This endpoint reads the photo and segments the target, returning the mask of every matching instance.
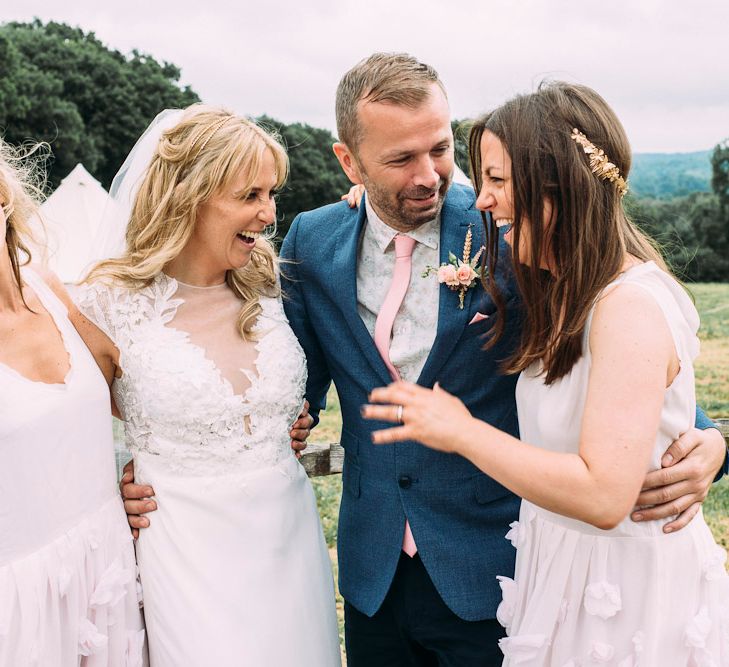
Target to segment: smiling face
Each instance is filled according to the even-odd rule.
[[[497,227],[509,227],[503,238],[511,247],[518,236],[518,258],[522,264],[532,264],[531,251],[532,247],[531,222],[525,217],[518,221],[514,221],[514,196],[511,158],[499,138],[489,130],[484,130],[481,139],[481,174],[482,186],[476,202],[476,209],[490,213]],[[549,199],[544,199],[543,223],[545,230],[549,230],[553,215],[553,207]],[[538,266],[543,269],[549,269],[553,265],[550,251],[544,247]],[[518,227],[518,233],[514,227]],[[546,239],[548,243],[548,233]]]
[[[378,215],[390,226],[400,231],[414,229],[435,218],[441,210],[452,176],[454,165],[453,137],[450,124],[450,113],[447,100],[439,85],[432,84],[428,97],[416,108],[384,102],[360,102],[358,114],[362,135],[355,151],[341,143],[335,145],[335,152],[351,181],[364,184],[370,201]]]
[[[498,227],[507,226],[511,227],[505,236],[508,243],[513,232],[513,191],[511,159],[499,138],[488,130],[484,130],[481,141],[482,186],[475,205],[479,210],[491,213],[494,221]]]
[[[275,223],[275,188],[277,184],[277,175],[274,157],[270,149],[265,149],[261,159],[260,169],[250,192],[246,192],[247,174],[242,171],[218,192],[199,206],[194,231],[183,253],[192,261],[196,263],[208,274],[224,273],[229,270],[243,268],[249,261],[256,242],[266,227]]]

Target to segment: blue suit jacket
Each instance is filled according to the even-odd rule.
[[[282,246],[284,303],[288,318],[307,355],[309,371],[307,394],[314,416],[323,408],[329,383],[334,380],[341,403],[343,424],[341,440],[345,455],[338,539],[340,590],[347,601],[369,616],[377,611],[387,593],[399,559],[406,516],[410,523],[421,559],[444,602],[460,617],[467,620],[493,618],[501,596],[495,575],[513,576],[515,550],[504,536],[518,515],[519,499],[461,456],[439,453],[412,442],[384,446],[371,444],[371,432],[386,425],[361,419],[360,410],[372,388],[389,384],[391,378],[357,309],[356,268],[358,246],[365,219],[365,206],[353,211],[343,202],[297,216]],[[482,351],[483,337],[496,316],[496,307],[479,285],[467,291],[463,310],[458,308],[458,295],[443,284],[440,288],[438,325],[435,342],[417,383],[430,387],[438,380],[446,390],[460,397],[474,415],[516,436],[518,430],[514,392],[516,377],[499,374],[498,365],[511,352],[518,327],[516,290],[506,274],[499,279],[507,298],[507,335],[491,351]],[[447,261],[449,250],[460,256],[470,224],[476,249],[484,242],[483,224],[471,189],[453,184],[448,193],[442,211],[440,248],[441,262]],[[491,317],[469,325],[476,311]]]

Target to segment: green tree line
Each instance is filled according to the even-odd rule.
[[[52,154],[48,167],[48,187],[52,191],[79,161],[108,189],[114,176],[137,139],[157,113],[166,108],[182,108],[201,100],[196,92],[179,84],[180,69],[173,65],[136,51],[126,55],[106,47],[92,34],[60,23],[35,21],[28,23],[7,23],[0,26],[0,134],[7,142],[18,145],[28,141],[44,141],[50,143]],[[264,116],[255,120],[279,135],[290,156],[290,178],[278,200],[279,236],[284,234],[296,214],[338,199],[350,186],[330,148],[335,139],[329,131],[299,123],[286,124]]]
[[[713,282],[729,282],[729,139],[716,145],[711,155],[712,178],[711,182],[712,192],[694,192],[685,196],[664,199],[642,198],[628,195],[627,209],[633,220],[656,240],[674,271],[681,277],[690,281]]]
[[[194,90],[181,84],[179,67],[134,50],[130,55],[106,47],[93,33],[56,22],[44,23],[37,19],[29,23],[7,23],[0,25],[0,133],[7,142],[47,141],[53,151],[48,170],[49,189],[54,189],[79,161],[108,189],[113,177],[138,137],[158,112],[166,108],[180,108],[201,100]],[[670,197],[675,192],[687,193],[700,180],[689,171],[685,178],[661,177],[660,171],[642,177],[643,191],[654,193],[656,198],[641,197],[639,187],[628,196],[627,205],[630,216],[659,242],[671,266],[685,279],[699,281],[729,281],[729,143],[725,141],[713,149],[711,192],[692,192],[679,197]],[[278,200],[279,237],[286,232],[296,214],[337,200],[350,186],[330,148],[335,139],[329,131],[300,123],[286,124],[263,115],[255,120],[279,135],[290,156],[290,178]],[[468,122],[454,121],[456,163],[468,174]]]

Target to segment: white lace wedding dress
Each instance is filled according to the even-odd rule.
[[[225,285],[204,288],[182,285],[161,273],[149,287],[136,291],[97,283],[82,287],[75,296],[82,311],[110,336],[119,350],[123,374],[113,385],[115,399],[125,421],[127,445],[134,455],[136,482],[152,484],[159,509],[150,515],[151,526],[141,531],[136,549],[142,582],[151,667],[208,666],[331,667],[340,663],[332,574],[311,484],[290,448],[289,430],[302,408],[306,375],[304,355],[286,320],[280,300],[264,297],[256,328],[258,341],[246,343],[235,331],[240,303]]]
[[[724,667],[729,665],[729,579],[724,568],[727,552],[715,543],[701,513],[679,532],[664,534],[661,527],[669,520],[637,523],[628,517],[612,530],[601,530],[583,522],[558,515],[523,500],[519,519],[507,536],[517,548],[515,580],[499,577],[504,597],[497,613],[509,636],[499,642],[505,655],[504,666],[567,667],[598,665],[617,667]],[[659,303],[673,336],[682,367],[667,390],[649,469],[659,469],[662,455],[673,440],[694,425],[695,411],[693,362],[698,352],[698,315],[689,297],[677,282],[651,262],[632,267],[612,284],[629,283],[643,288]],[[525,371],[519,378],[516,394],[521,436],[525,441],[553,451],[577,452],[591,363],[588,344],[591,314],[583,338],[583,355],[567,375],[548,387],[536,368]]]

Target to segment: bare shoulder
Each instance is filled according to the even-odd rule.
[[[617,310],[617,311],[639,309],[646,307],[651,307],[656,308],[659,313],[661,311],[655,298],[646,288],[635,282],[622,282],[608,289],[598,300],[595,313]]]
[[[63,283],[53,271],[42,265],[38,264],[31,264],[30,267],[51,289],[58,298],[62,301],[69,311],[76,308],[66,288]]]
[[[606,346],[630,343],[630,348],[640,348],[669,349],[673,346],[671,333],[663,311],[655,297],[644,286],[631,282],[625,282],[615,286],[600,298],[595,307],[590,334],[590,345],[593,349],[595,345]]]

